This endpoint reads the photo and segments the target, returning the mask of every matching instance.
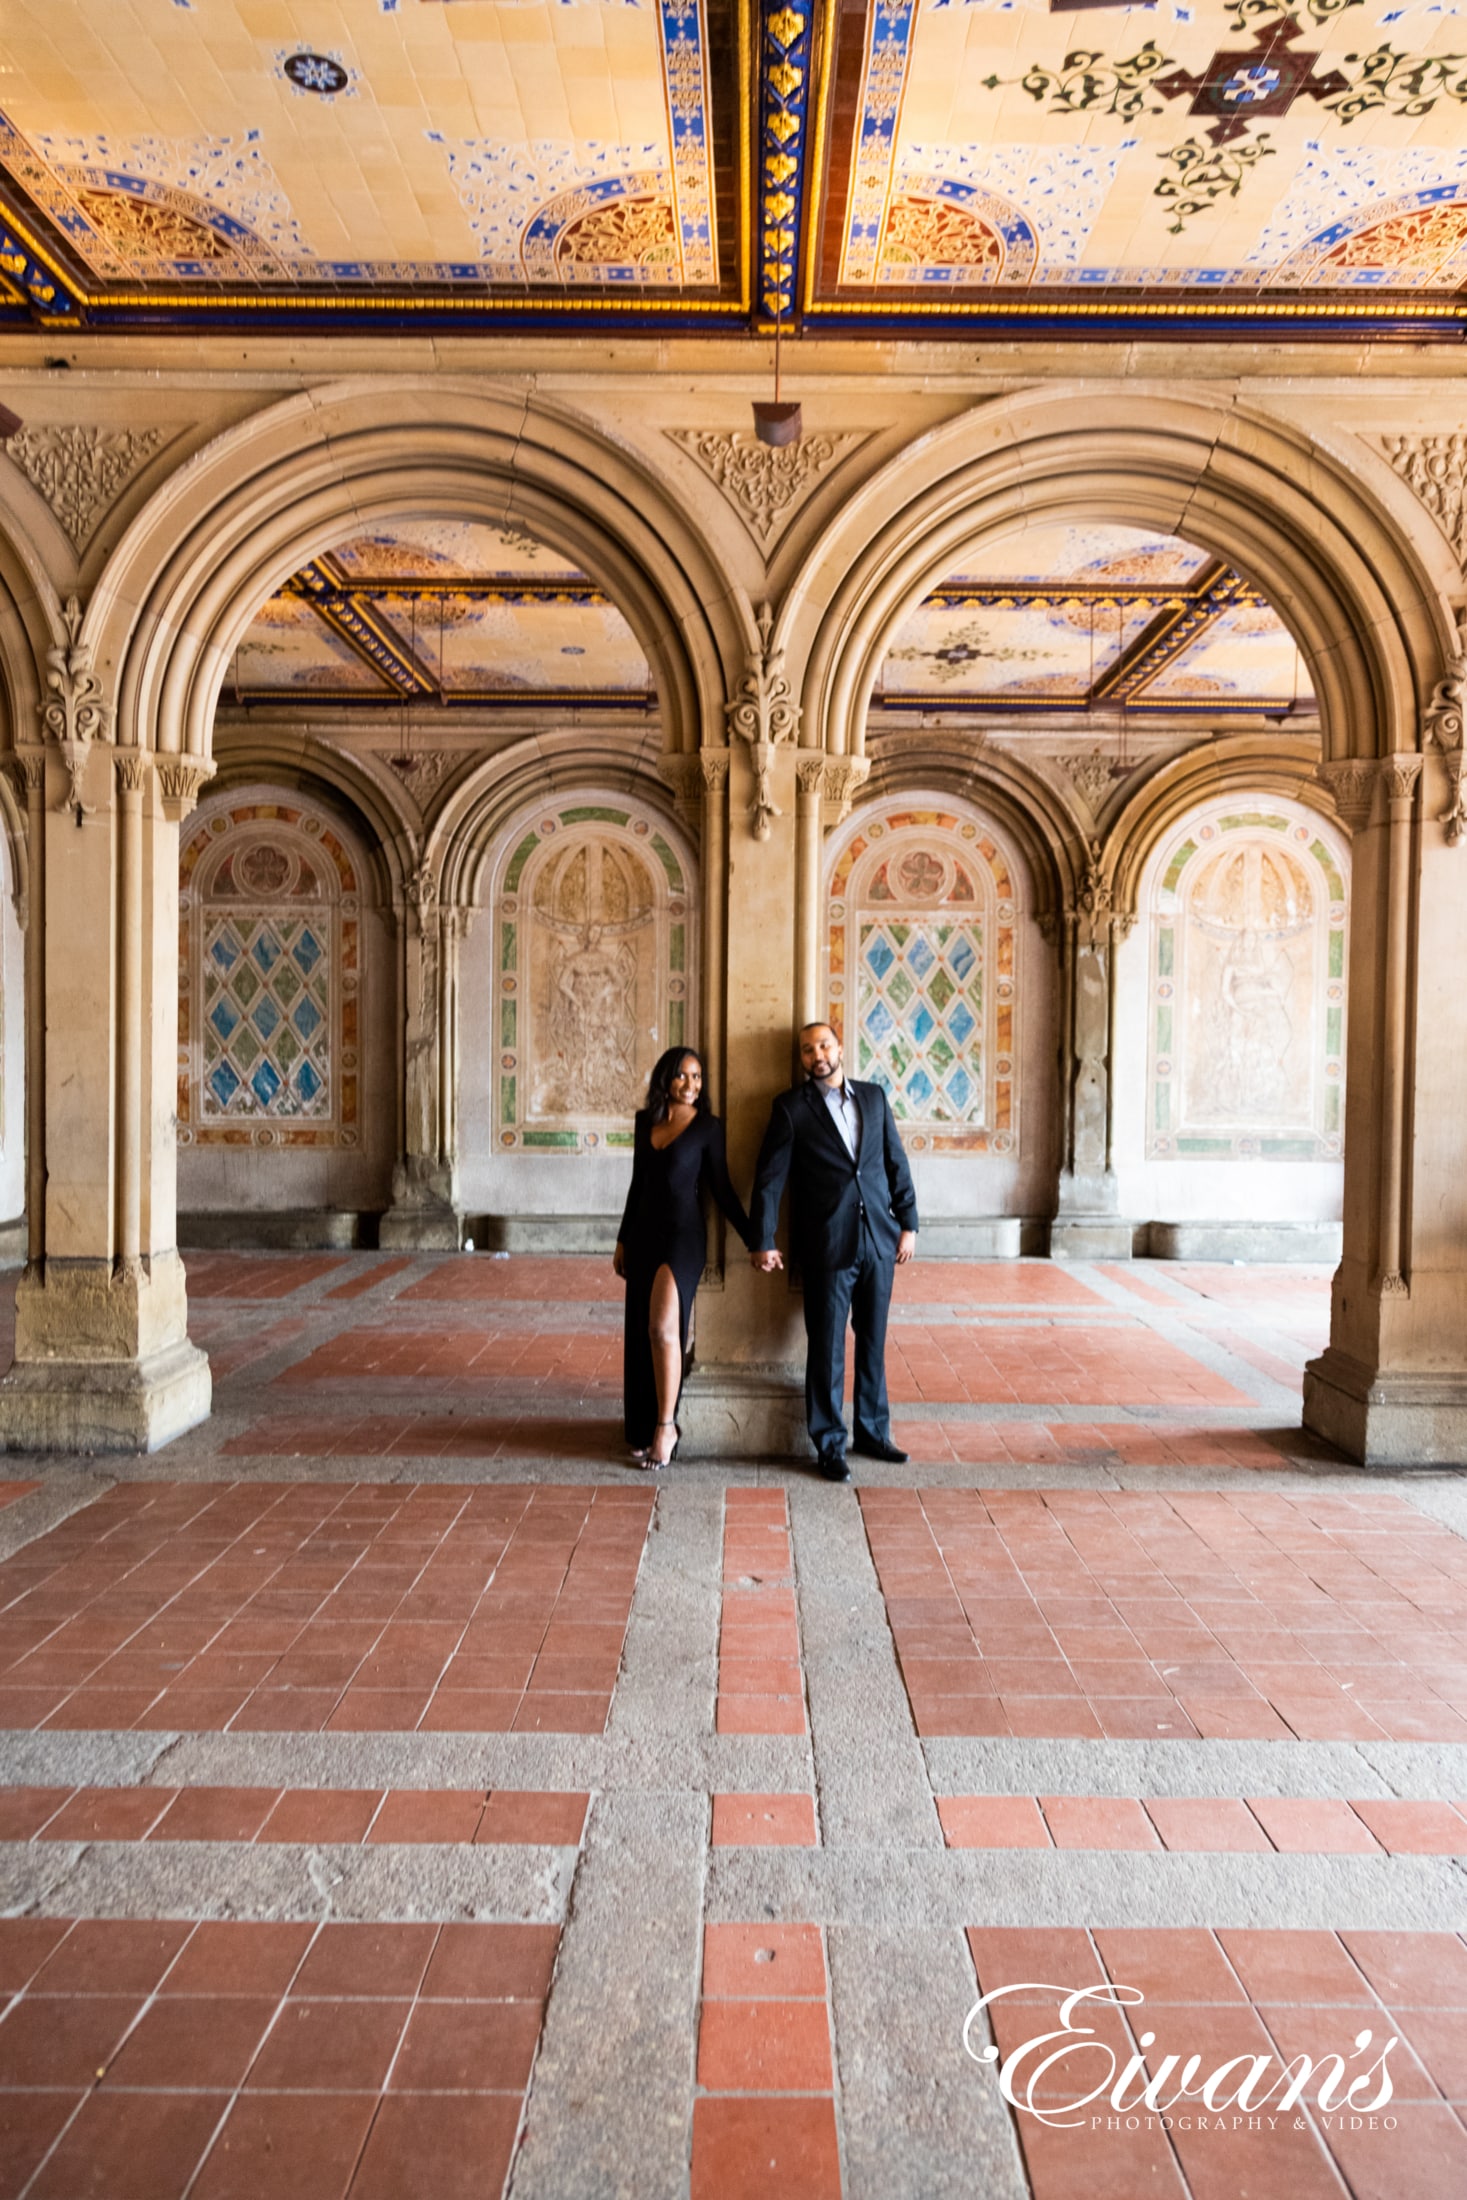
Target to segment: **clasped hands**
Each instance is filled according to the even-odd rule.
[[[751,1265],[760,1272],[771,1273],[782,1270],[784,1265],[782,1256],[777,1249],[750,1250]],[[916,1232],[912,1230],[902,1230],[895,1258],[897,1264],[906,1264],[914,1257],[916,1245]]]

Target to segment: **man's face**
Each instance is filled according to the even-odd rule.
[[[807,1075],[823,1083],[840,1078],[843,1056],[840,1042],[831,1026],[818,1023],[803,1032],[800,1039],[801,1060]]]

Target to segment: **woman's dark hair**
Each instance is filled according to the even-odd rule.
[[[666,1050],[659,1058],[652,1071],[649,1083],[647,1104],[653,1123],[660,1123],[668,1119],[671,1103],[671,1086],[684,1061],[690,1059],[696,1063],[703,1076],[703,1083],[694,1105],[695,1113],[706,1113],[709,1106],[706,1073],[702,1059],[695,1048],[677,1047]]]

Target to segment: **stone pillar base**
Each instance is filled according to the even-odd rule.
[[[1467,1374],[1376,1372],[1332,1347],[1305,1369],[1303,1425],[1367,1467],[1453,1466],[1467,1464]]]
[[[1133,1227],[1130,1222],[1111,1215],[1058,1217],[1049,1226],[1049,1256],[1054,1259],[1099,1260],[1130,1259],[1133,1251]]]
[[[446,1205],[405,1205],[391,1207],[378,1218],[378,1242],[381,1249],[416,1251],[457,1251],[461,1249],[464,1231],[464,1217],[457,1208]]]
[[[679,1458],[746,1463],[762,1458],[809,1459],[815,1455],[806,1429],[803,1370],[783,1365],[756,1365],[745,1368],[718,1364],[694,1367],[684,1385],[677,1413],[682,1433]]]
[[[212,1383],[208,1358],[186,1338],[143,1359],[120,1361],[34,1361],[18,1363],[0,1381],[0,1446],[6,1451],[72,1452],[153,1452],[210,1416]]]

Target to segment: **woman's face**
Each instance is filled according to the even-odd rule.
[[[684,1055],[669,1085],[670,1100],[676,1105],[693,1105],[700,1095],[703,1081],[701,1068],[696,1058],[690,1055]]]

